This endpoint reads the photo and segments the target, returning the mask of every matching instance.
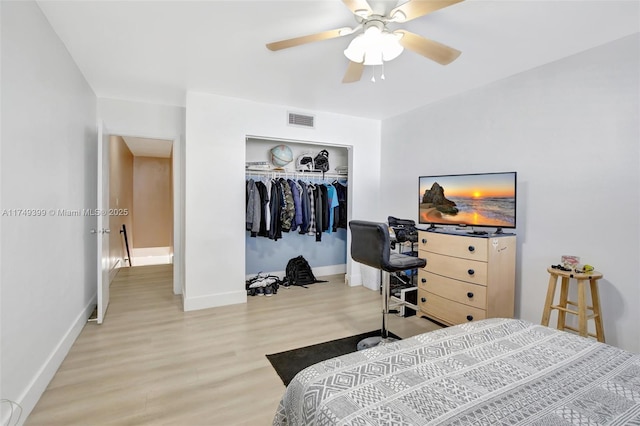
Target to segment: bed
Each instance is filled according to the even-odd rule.
[[[640,355],[572,334],[520,320],[508,319],[488,319],[438,330],[362,351],[327,360],[309,367],[297,374],[284,393],[273,421],[274,425],[464,425],[576,425],[640,425]]]

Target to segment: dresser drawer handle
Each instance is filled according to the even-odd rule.
[[[473,316],[471,315],[467,315],[466,318],[468,321],[473,321]]]
[[[473,292],[468,292],[467,295],[468,298],[473,298],[474,294]]]
[[[421,282],[424,283],[428,282],[427,281],[427,279],[425,278],[421,278]]]
[[[475,251],[475,247],[473,246],[469,246],[468,249],[470,252],[474,252]]]
[[[472,269],[468,269],[468,271],[467,271],[469,275],[474,275],[475,273],[476,272]]]
[[[421,302],[425,303],[427,300],[425,297],[422,297],[421,300]]]
[[[421,240],[422,244],[426,244],[427,243],[427,239],[425,238],[424,238]]]

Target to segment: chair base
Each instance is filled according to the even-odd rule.
[[[397,340],[397,339],[389,337],[383,339],[381,336],[372,336],[374,337],[369,337],[362,340],[357,344],[357,350],[359,351],[377,346],[383,344],[389,343]]]

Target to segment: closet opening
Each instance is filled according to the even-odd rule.
[[[245,231],[245,275],[247,280],[258,275],[271,275],[284,279],[287,263],[292,259],[302,255],[309,264],[316,277],[339,275],[346,282],[348,252],[347,241],[347,230],[350,207],[347,202],[349,187],[351,156],[352,150],[350,146],[329,143],[279,139],[267,137],[246,136],[246,168],[247,198],[251,187],[261,195],[261,207],[266,207],[266,217],[263,209],[261,219],[256,208],[254,216],[260,224],[251,223]],[[323,217],[322,232],[317,226],[311,229],[304,219],[303,201],[296,201],[304,193],[312,199],[314,213],[316,202],[322,203]],[[276,187],[283,197],[281,204],[286,213],[280,211],[278,215],[287,215],[291,218],[278,225],[277,232],[272,223],[272,194]],[[315,170],[309,159],[315,159],[319,154],[328,158],[329,165],[325,172]],[[293,207],[287,205],[288,196],[293,200]],[[278,149],[282,144],[286,148]]]

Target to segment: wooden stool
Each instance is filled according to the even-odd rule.
[[[548,289],[541,324],[548,327],[552,308],[558,310],[558,316],[557,329],[564,330],[571,330],[577,332],[584,337],[590,336],[596,337],[599,342],[605,342],[597,283],[598,279],[603,278],[602,274],[596,271],[589,273],[576,273],[572,271],[564,271],[550,267],[547,269],[550,274]],[[568,300],[568,292],[570,279],[576,279],[578,286],[578,302],[576,303]],[[578,315],[578,328],[571,327],[565,324],[566,313]],[[553,305],[558,277],[561,277],[561,287],[559,305]],[[591,294],[592,306],[587,306],[586,295],[586,282],[589,281]],[[589,319],[593,319],[595,323],[596,334],[588,333],[587,322]],[[577,307],[577,310],[568,309],[568,304]],[[592,315],[587,315],[588,310],[592,311]]]

